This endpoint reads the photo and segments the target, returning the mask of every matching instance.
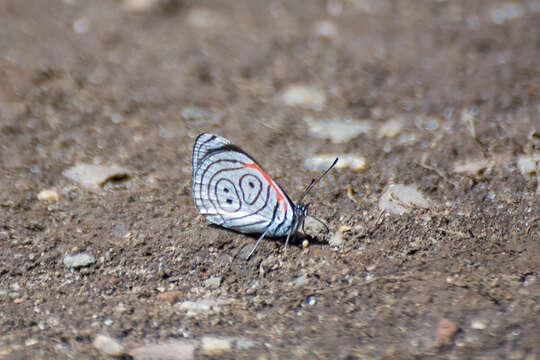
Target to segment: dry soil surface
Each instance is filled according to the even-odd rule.
[[[187,353],[179,358],[290,359],[439,358],[538,359],[540,355],[540,225],[538,165],[540,150],[540,1],[500,1],[333,0],[319,1],[42,0],[38,1],[1,0],[0,13],[0,359],[50,358],[67,359],[103,358],[111,355],[143,357],[134,350],[144,345],[171,343]],[[327,222],[331,232],[310,224],[284,252],[283,239],[265,239],[247,262],[242,257],[257,239],[210,225],[196,210],[191,193],[191,151],[196,135],[209,131],[227,137],[253,156],[295,200],[318,171],[306,168],[303,160],[317,154],[348,153],[365,158],[365,169],[338,168],[331,171],[308,197],[312,213]],[[413,185],[431,202],[427,209],[406,203],[403,216],[379,210],[379,198],[391,183]],[[116,165],[125,169],[92,189],[65,175],[75,164]],[[328,135],[341,126],[349,137],[339,139]],[[346,126],[360,123],[366,128],[356,135]],[[86,263],[73,266],[74,255],[86,256]],[[149,349],[151,359],[166,358]]]

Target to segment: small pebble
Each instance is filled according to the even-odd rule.
[[[337,249],[342,247],[344,242],[343,234],[341,231],[337,231],[332,235],[328,241],[328,243],[332,248],[336,248]]]
[[[120,356],[125,354],[124,348],[122,344],[108,335],[98,334],[93,342],[93,346],[98,350],[104,354],[112,356]]]
[[[489,159],[481,158],[479,159],[470,159],[463,161],[459,161],[454,164],[453,172],[464,175],[471,176],[475,176],[481,173],[485,170],[490,170],[494,165],[494,161]]]
[[[230,352],[233,347],[233,339],[229,338],[220,338],[212,336],[202,336],[200,343],[200,351],[202,355],[209,356],[219,356],[226,352]]]
[[[303,286],[309,283],[309,279],[304,276],[300,276],[295,279],[294,284],[296,286]]]
[[[136,348],[129,353],[136,360],[191,360],[195,359],[196,342],[185,340],[175,340],[159,344],[150,344],[141,346]]]
[[[82,253],[71,256],[65,256],[63,261],[64,265],[68,268],[79,268],[88,266],[94,263],[95,263],[95,258],[91,255],[85,253]]]
[[[37,194],[37,199],[41,201],[58,201],[59,196],[57,191],[53,189],[44,189]]]
[[[371,131],[372,127],[371,123],[368,121],[363,121],[348,119],[341,119],[335,118],[323,120],[316,120],[309,116],[305,116],[304,119],[308,126],[308,132],[311,136],[323,139],[328,139],[333,143],[346,143],[359,136],[359,135],[367,133]]]
[[[257,342],[255,341],[243,338],[238,338],[235,343],[235,347],[240,350],[247,350],[251,348],[256,345],[257,345]]]
[[[32,337],[33,338],[29,338],[25,340],[25,346],[32,346],[36,344],[38,344],[38,340],[37,339]]]
[[[141,12],[150,11],[157,7],[159,4],[159,0],[124,0],[123,4],[124,8],[128,11],[135,12]]]
[[[73,181],[90,190],[95,190],[110,180],[120,180],[129,177],[131,173],[129,170],[113,164],[109,166],[89,164],[78,164],[62,172],[63,175]]]
[[[302,248],[306,249],[305,248],[309,247],[309,241],[306,239],[302,241]]]
[[[481,320],[475,319],[476,320],[472,320],[470,325],[471,329],[482,330],[483,330],[487,328],[487,324],[485,322]]]
[[[317,302],[317,300],[315,296],[313,295],[311,295],[306,298],[306,303],[309,305],[315,305]]]
[[[392,214],[401,215],[409,212],[416,208],[422,208],[427,209],[431,207],[431,203],[422,193],[417,190],[415,186],[398,184],[390,184],[385,190],[379,200],[379,209],[382,210],[387,211]]]
[[[536,172],[539,165],[538,164],[540,161],[540,154],[534,154],[536,155],[520,157],[517,160],[517,165],[521,173],[521,174],[525,176]]]
[[[208,287],[213,288],[217,288],[220,286],[222,279],[221,277],[217,277],[213,276],[205,280],[205,286]]]
[[[348,153],[335,153],[333,154],[323,154],[317,155],[307,158],[303,162],[303,164],[307,169],[312,170],[320,171],[324,170],[337,158],[339,159],[335,166],[337,168],[348,168],[355,172],[362,171],[366,168],[366,158],[358,154]]]
[[[281,96],[283,103],[288,106],[298,106],[306,108],[321,108],[325,105],[326,101],[326,96],[324,92],[312,86],[301,84],[294,84],[287,87]]]
[[[208,299],[201,299],[197,301],[185,301],[181,303],[176,304],[176,308],[180,310],[186,311],[186,316],[191,317],[201,314],[219,312],[221,309],[221,305],[227,304],[228,302],[224,300]]]

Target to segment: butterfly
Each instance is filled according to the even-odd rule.
[[[193,149],[192,162],[192,193],[197,209],[212,223],[243,233],[250,233],[261,234],[256,243],[245,259],[249,259],[262,239],[266,237],[286,237],[285,246],[285,253],[290,238],[296,234],[300,226],[304,227],[305,218],[309,216],[322,223],[328,232],[328,226],[321,220],[308,214],[309,205],[303,202],[305,197],[309,192],[337,163],[337,158],[317,179],[313,179],[301,196],[296,206],[286,193],[250,155],[223,137],[209,133],[202,133],[196,138]]]

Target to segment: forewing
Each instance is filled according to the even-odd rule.
[[[202,133],[196,138],[193,149],[192,160],[193,176],[196,170],[204,156],[226,145],[230,144],[230,141],[220,136],[214,134],[208,133]]]

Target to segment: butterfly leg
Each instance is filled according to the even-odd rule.
[[[250,260],[249,259],[254,252],[257,247],[262,239],[264,238],[267,233],[268,233],[269,229],[268,229],[261,235],[252,249],[246,258],[246,260]]]
[[[288,233],[284,247],[284,254],[286,257],[287,253],[287,246],[290,238],[294,231],[295,233],[296,231],[297,230],[293,231],[292,230]]]

